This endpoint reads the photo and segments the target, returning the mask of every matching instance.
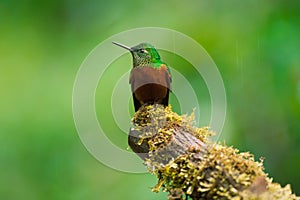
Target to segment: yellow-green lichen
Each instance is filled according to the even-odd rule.
[[[145,159],[145,165],[147,165],[150,172],[155,174],[158,178],[158,184],[152,189],[155,193],[161,190],[169,192],[168,199],[186,199],[190,198],[195,199],[258,199],[300,199],[293,194],[289,186],[282,188],[278,183],[273,183],[264,172],[262,160],[255,161],[254,156],[247,152],[240,153],[237,149],[221,144],[213,143],[207,139],[213,134],[208,127],[198,128],[194,126],[194,118],[193,114],[189,116],[185,115],[181,116],[173,112],[169,106],[165,108],[159,105],[151,105],[147,106],[142,106],[133,118],[134,130],[139,132],[140,143],[145,142],[149,145],[148,155]]]
[[[154,105],[142,106],[138,112],[136,112],[132,120],[134,125],[134,129],[140,131],[139,138],[140,136],[139,145],[146,139],[148,143],[151,151],[155,150],[158,147],[169,142],[174,132],[174,129],[180,127],[182,131],[185,131],[202,141],[206,141],[206,138],[214,134],[213,132],[209,130],[209,127],[198,128],[194,126],[194,112],[190,115],[183,115],[181,116],[173,112],[171,106],[165,108],[161,105],[158,104]]]

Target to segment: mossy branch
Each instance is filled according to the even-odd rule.
[[[256,162],[253,155],[247,152],[241,153],[236,149],[222,144],[212,142],[208,139],[213,133],[208,127],[198,128],[194,126],[194,116],[180,116],[173,112],[170,107],[165,108],[159,105],[142,106],[135,114],[133,121],[134,126],[130,131],[128,142],[133,151],[141,157],[151,173],[155,174],[158,178],[158,183],[152,190],[155,192],[162,190],[169,193],[168,199],[236,199],[300,199],[292,193],[289,185],[282,187],[277,183],[273,183],[271,178],[264,172],[262,160]]]

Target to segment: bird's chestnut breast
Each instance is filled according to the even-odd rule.
[[[166,68],[141,67],[137,67],[132,69],[131,73],[130,80],[132,91],[135,95],[137,99],[143,102],[148,102],[150,101],[155,102],[160,100],[166,97],[170,88],[170,80],[168,72]]]

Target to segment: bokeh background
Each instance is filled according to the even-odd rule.
[[[255,154],[256,158],[265,157],[266,172],[282,185],[291,184],[295,193],[300,195],[300,37],[300,1],[292,0],[240,1],[236,0],[220,1],[216,0],[204,1],[139,1],[135,0],[123,1],[107,1],[49,0],[41,1],[33,0],[17,1],[1,0],[0,5],[0,125],[0,199],[166,199],[166,193],[155,194],[148,189],[156,184],[156,178],[149,174],[131,174],[119,172],[103,165],[90,155],[81,143],[75,128],[72,115],[72,87],[80,65],[89,52],[99,43],[112,35],[128,29],[147,26],[156,26],[169,28],[182,32],[198,41],[209,53],[217,65],[223,77],[226,89],[228,103],[226,120],[222,138],[228,145],[232,145],[243,151],[249,151]],[[127,147],[126,135],[116,131],[109,136],[118,146]],[[182,73],[192,82],[200,79],[182,68]],[[183,65],[184,61],[178,61],[178,65]],[[112,128],[116,123],[109,122]],[[176,65],[175,61],[170,61],[172,65]],[[202,95],[198,94],[200,102]]]

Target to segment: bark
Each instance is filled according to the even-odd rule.
[[[134,127],[130,130],[128,142],[133,151],[143,159],[150,172],[156,175],[158,179],[158,183],[152,190],[157,193],[162,189],[169,193],[168,199],[272,199],[300,199],[292,193],[289,185],[282,187],[278,184],[273,182],[264,171],[262,161],[255,161],[253,155],[247,152],[240,153],[237,149],[209,141],[209,136],[213,134],[207,127],[199,128],[193,126],[193,116],[180,116],[173,112],[170,107],[165,108],[159,105],[149,105],[147,106],[142,106],[133,118]]]

